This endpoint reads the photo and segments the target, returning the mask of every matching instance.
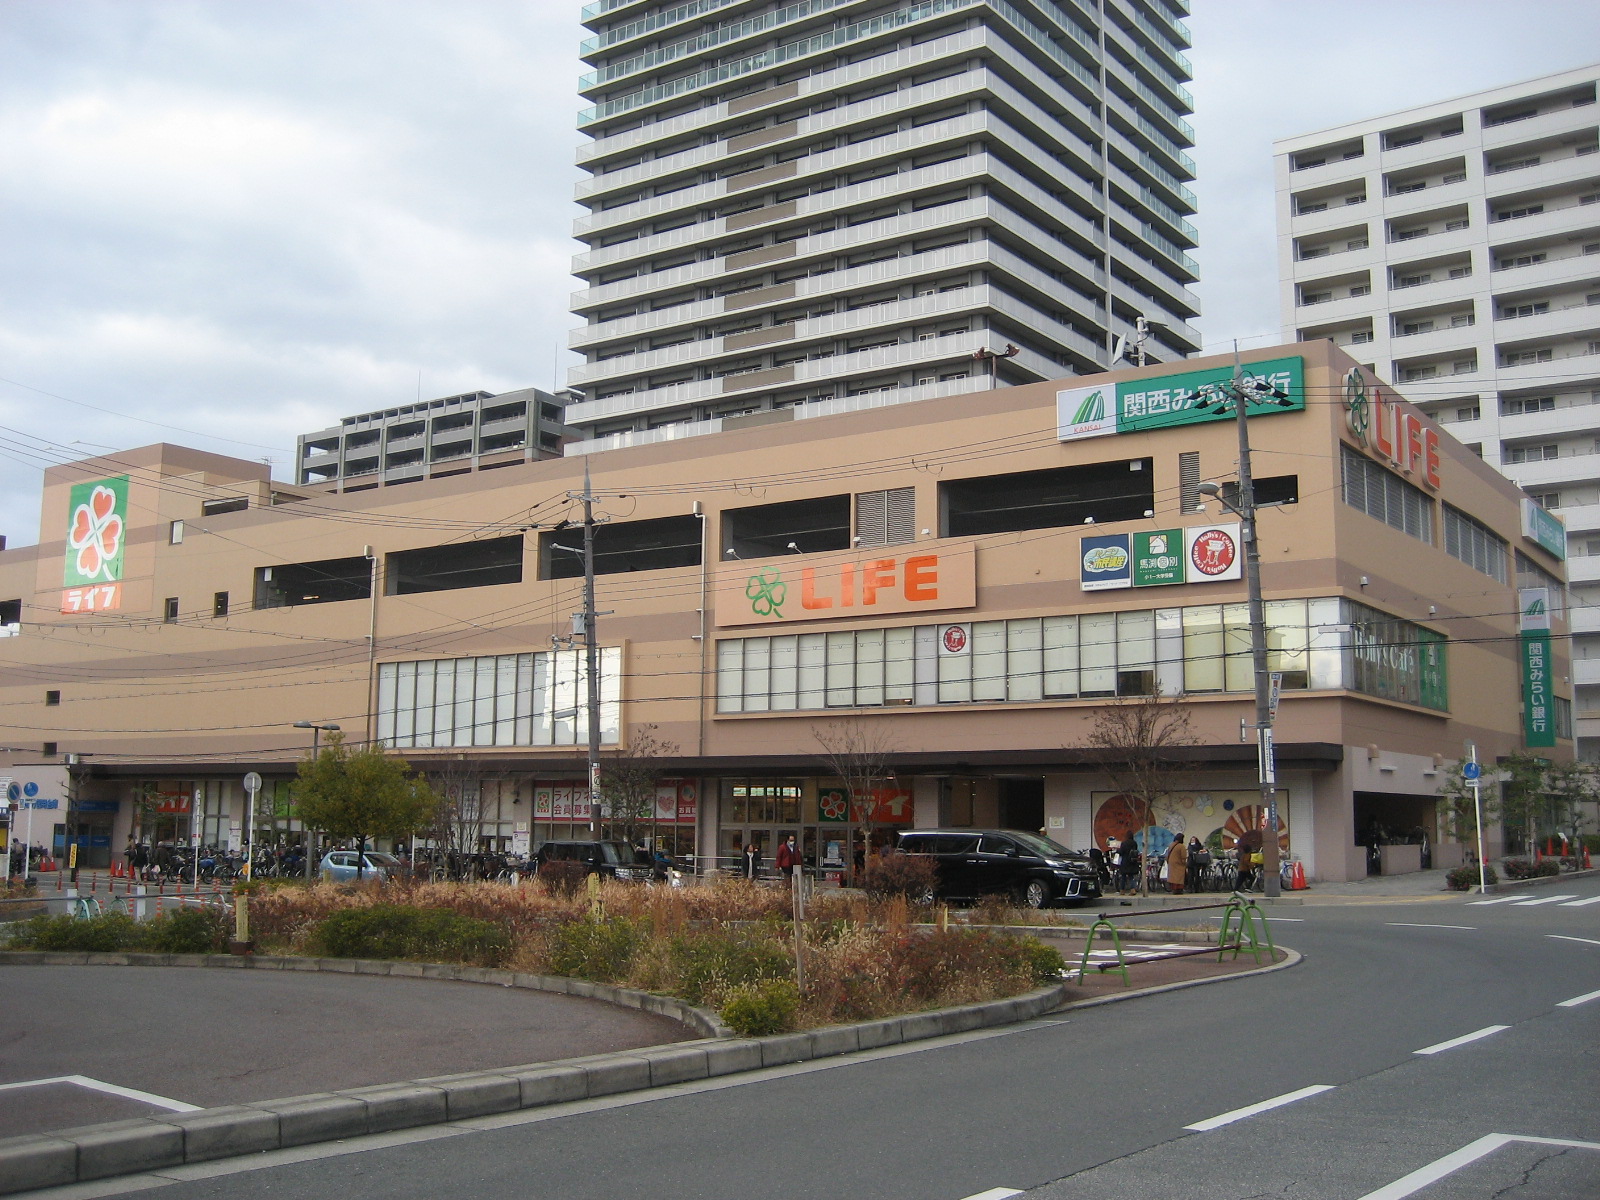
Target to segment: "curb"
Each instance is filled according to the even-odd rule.
[[[1221,980],[1193,980],[1065,1004],[1065,982],[1004,999],[765,1038],[737,1038],[714,1014],[665,997],[574,979],[451,965],[262,956],[64,953],[0,951],[0,965],[138,965],[329,971],[458,980],[584,996],[669,1015],[708,1035],[700,1040],[616,1053],[493,1069],[101,1124],[0,1140],[0,1195],[21,1192],[419,1126],[449,1122],[711,1078],[1026,1021],[1053,1012],[1093,1006]],[[1231,979],[1296,965],[1301,956],[1287,949],[1285,962],[1225,977]]]

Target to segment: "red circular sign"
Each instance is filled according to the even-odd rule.
[[[1191,564],[1197,573],[1203,576],[1216,577],[1228,573],[1235,563],[1237,556],[1237,547],[1233,535],[1223,529],[1209,529],[1199,534],[1193,542],[1190,554]]]
[[[959,653],[964,650],[967,644],[968,638],[965,628],[959,625],[952,625],[945,628],[942,637],[945,650],[950,653]]]

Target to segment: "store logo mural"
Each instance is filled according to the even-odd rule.
[[[1352,368],[1344,379],[1344,398],[1347,428],[1352,438],[1371,455],[1384,461],[1436,491],[1440,488],[1440,446],[1438,431],[1424,424],[1422,418],[1397,399],[1388,397],[1374,384],[1369,395],[1367,382],[1358,368]]]
[[[860,560],[841,560],[827,553],[786,560],[783,566],[730,566],[718,572],[716,613],[719,626],[824,619],[970,607],[976,604],[975,547],[967,543],[932,552],[917,552]]]
[[[745,594],[750,598],[752,611],[759,616],[782,616],[782,607],[788,590],[779,572],[773,569],[766,569],[750,577],[746,584]]]
[[[63,591],[60,611],[70,613],[115,609],[121,606],[120,585],[123,575],[129,477],[123,476],[76,484],[70,491]]]

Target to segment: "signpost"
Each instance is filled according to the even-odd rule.
[[[1477,849],[1480,881],[1479,888],[1480,894],[1487,892],[1484,852],[1481,798],[1481,767],[1478,762],[1475,742],[1469,740],[1466,744],[1468,759],[1462,766],[1462,777],[1471,784],[1474,799]]]
[[[244,776],[243,785],[247,792],[246,827],[244,833],[245,864],[244,871],[246,880],[253,880],[254,839],[257,795],[261,789],[263,782],[261,777],[257,772],[251,771]]]

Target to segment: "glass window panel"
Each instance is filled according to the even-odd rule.
[[[1153,667],[1155,662],[1155,615],[1153,611],[1120,612],[1117,616],[1117,664],[1120,670],[1147,670]]]
[[[602,647],[600,653],[600,666],[601,739],[603,743],[618,744],[621,738],[621,710],[622,652],[620,647]]]
[[[743,639],[725,639],[717,643],[717,711],[722,712],[740,712],[743,707],[743,686],[742,679]]]
[[[955,703],[970,702],[972,697],[973,652],[970,642],[965,653],[937,653],[938,699],[939,703]]]
[[[884,630],[857,630],[855,637],[856,678],[855,683],[855,703],[859,706],[881,706],[884,702]]]
[[[394,745],[409,747],[414,745],[415,685],[415,662],[403,662],[398,665]]]
[[[803,710],[818,709],[825,707],[826,666],[824,634],[805,634],[798,637],[798,707]]]
[[[939,698],[938,676],[939,668],[939,639],[940,627],[932,625],[914,627],[915,641],[915,686],[914,691],[915,703],[919,705],[931,705],[937,703]]]
[[[530,704],[533,723],[531,745],[546,746],[554,744],[554,728],[551,714],[554,708],[551,686],[552,662],[550,653],[538,653],[533,656],[532,670],[533,676]]]
[[[501,655],[495,657],[496,693],[493,744],[497,746],[515,745],[516,729],[516,683],[517,655]]]
[[[1270,601],[1265,606],[1269,670],[1282,673],[1282,686],[1286,689],[1302,689],[1309,686],[1309,636],[1306,624],[1306,605],[1304,600]]]
[[[1189,693],[1222,691],[1224,679],[1222,617],[1220,605],[1188,607],[1183,610],[1184,690]]]
[[[495,715],[496,683],[494,657],[476,658],[475,702],[472,733],[470,744],[476,746],[492,744]]]
[[[516,702],[516,744],[523,746],[533,745],[533,723],[534,704],[533,683],[533,655],[525,653],[517,656]]]
[[[743,701],[744,711],[755,712],[769,711],[770,640],[765,638],[744,638],[743,679]]]
[[[915,627],[900,627],[885,631],[885,698],[887,702],[910,701],[914,695],[914,678]]]
[[[1044,694],[1051,697],[1071,697],[1079,694],[1078,618],[1074,616],[1044,617],[1042,623],[1044,679]]]
[[[420,747],[433,746],[434,715],[433,702],[436,661],[426,660],[416,663],[416,688],[414,714],[413,744]]]
[[[848,707],[854,705],[855,681],[855,638],[852,632],[825,634],[826,658],[826,703],[828,707]]]
[[[797,703],[798,673],[798,638],[794,635],[784,635],[771,638],[769,698],[771,707],[776,710],[794,710]]]
[[[1224,606],[1223,615],[1225,630],[1224,650],[1226,655],[1224,691],[1254,691],[1255,687],[1247,604],[1231,604]]]
[[[474,666],[471,659],[455,660],[454,698],[450,746],[471,745],[471,733],[473,722],[473,698],[475,683]]]
[[[456,660],[441,660],[435,665],[434,718],[434,746],[451,746],[456,744],[454,737],[454,700],[456,681]]]
[[[1160,694],[1170,696],[1184,692],[1183,659],[1183,629],[1181,608],[1157,609],[1155,613],[1156,647],[1156,686]]]
[[[972,700],[977,701],[1003,701],[1006,697],[1006,636],[1005,621],[974,622],[970,652],[972,663]]]
[[[580,740],[577,722],[578,715],[579,682],[577,672],[578,663],[575,654],[569,651],[557,651],[550,654],[552,681],[550,690],[552,709],[552,740],[554,745],[576,745]]]
[[[1311,674],[1309,686],[1314,689],[1333,689],[1346,687],[1344,648],[1349,634],[1340,626],[1349,623],[1339,598],[1329,597],[1309,600],[1307,604],[1308,640],[1311,648],[1309,657]]]
[[[1041,621],[1037,619],[1018,619],[1006,623],[1007,645],[1007,695],[1013,701],[1033,701],[1041,699],[1043,694],[1043,658]]]
[[[377,711],[377,737],[382,741],[392,742],[394,735],[395,702],[397,673],[397,664],[385,663],[379,665]]]
[[[1113,695],[1116,691],[1116,664],[1117,660],[1116,629],[1117,614],[1113,613],[1083,614],[1079,619],[1081,677],[1081,694],[1087,696]]]

